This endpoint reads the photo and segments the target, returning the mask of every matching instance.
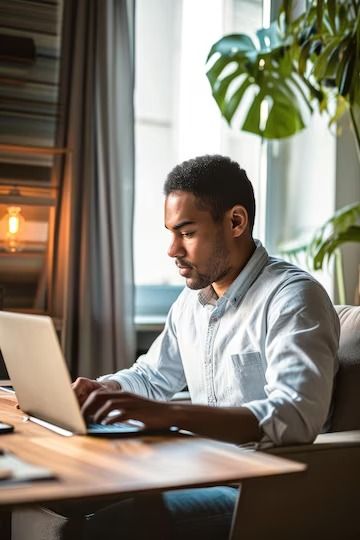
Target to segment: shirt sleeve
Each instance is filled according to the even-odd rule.
[[[132,367],[128,369],[124,369],[114,374],[106,375],[97,379],[99,381],[113,380],[119,383],[123,390],[127,391],[153,399],[162,400],[168,400],[177,392],[183,390],[186,385],[186,381],[176,335],[175,320],[175,315],[177,300],[170,310],[163,331],[155,340],[146,354],[139,357]]]
[[[287,284],[270,302],[267,317],[267,332],[265,344],[267,367],[265,375],[267,383],[264,389],[267,398],[253,401],[245,404],[257,418],[264,434],[261,442],[279,445],[312,442],[322,429],[328,415],[331,401],[334,377],[337,370],[337,354],[340,329],[338,317],[331,302],[326,293],[318,283],[309,280]]]

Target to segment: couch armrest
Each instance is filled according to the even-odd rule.
[[[307,464],[307,470],[302,473],[276,476],[268,478],[250,479],[242,484],[236,513],[234,519],[231,540],[255,540],[264,537],[280,540],[298,540],[324,538],[328,540],[353,539],[360,537],[360,527],[358,503],[360,491],[360,432],[346,432],[320,435],[314,444],[272,448],[267,450],[269,453],[302,462]]]
[[[326,450],[334,450],[342,448],[343,449],[360,447],[360,430],[353,430],[355,431],[339,432],[320,434],[312,444],[296,445],[277,447],[270,448],[263,451],[271,454],[284,456],[286,455],[293,456],[293,459],[299,459],[294,457],[295,454],[300,454],[309,455],[313,453],[322,452]]]

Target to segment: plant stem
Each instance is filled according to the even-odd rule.
[[[352,126],[356,142],[357,152],[359,161],[360,163],[360,134],[359,129],[357,125],[353,109],[353,106],[350,106],[349,108]]]
[[[338,295],[340,305],[341,304],[345,304],[346,302],[346,298],[344,282],[343,266],[342,259],[342,255],[340,249],[336,249],[335,254],[335,264],[336,276]]]
[[[356,1],[354,0],[352,0],[352,4],[354,12],[354,15],[356,19],[358,7]]]

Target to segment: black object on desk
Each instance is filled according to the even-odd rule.
[[[9,433],[14,431],[14,426],[10,424],[4,423],[0,421],[0,435],[3,434]]]

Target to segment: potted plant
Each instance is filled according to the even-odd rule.
[[[212,46],[208,58],[208,77],[214,98],[224,118],[231,124],[235,116],[242,116],[241,129],[268,139],[278,139],[291,136],[306,126],[315,108],[329,116],[329,125],[333,126],[345,112],[349,111],[360,160],[360,0],[312,0],[307,2],[306,8],[299,16],[294,15],[295,3],[291,0],[284,0],[278,19],[268,28],[261,28],[256,33],[256,40],[245,34],[226,35]],[[292,250],[292,254],[305,249],[314,269],[320,269],[326,260],[338,252],[338,247],[345,242],[360,242],[360,202],[339,209],[322,227],[316,231],[311,242]],[[341,283],[341,262],[337,265],[338,279]],[[343,287],[340,283],[339,288],[340,297]]]

